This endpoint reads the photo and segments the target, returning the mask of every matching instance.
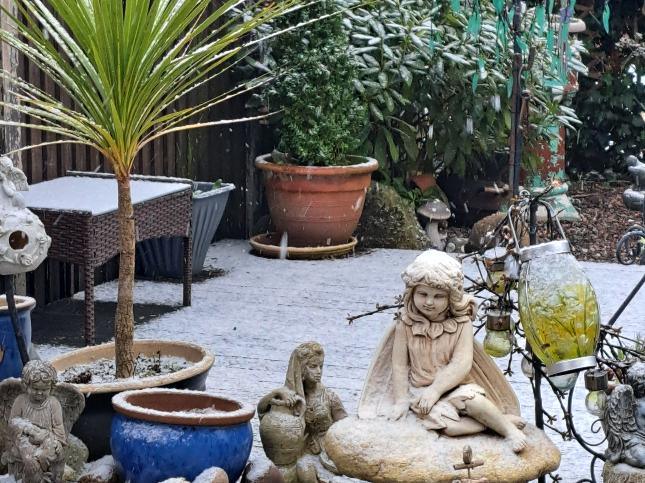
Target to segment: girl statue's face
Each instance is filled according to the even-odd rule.
[[[439,321],[445,319],[447,314],[447,310],[449,306],[449,295],[447,290],[435,288],[424,284],[420,284],[414,289],[413,302],[418,311],[427,318],[432,321]]]
[[[322,358],[314,357],[307,361],[303,368],[303,372],[302,376],[304,384],[314,385],[321,382],[323,362]]]

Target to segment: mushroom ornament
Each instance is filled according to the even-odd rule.
[[[439,224],[441,223],[445,224],[451,216],[451,212],[447,205],[441,201],[436,199],[427,201],[417,209],[417,213],[423,218],[427,220],[425,228],[427,234],[433,247],[439,249],[443,249],[445,244],[446,234],[439,232]]]

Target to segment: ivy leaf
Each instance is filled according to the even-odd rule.
[[[394,141],[393,137],[390,131],[386,128],[382,128],[386,140],[388,145],[390,155],[393,161],[396,162],[398,161],[400,156],[398,147]]]
[[[388,84],[388,78],[386,73],[384,72],[379,72],[378,77],[379,84],[380,84],[383,89],[387,88]]]
[[[380,130],[376,138],[374,146],[374,156],[378,161],[380,166],[387,166],[386,142],[385,137]]]
[[[373,115],[377,120],[382,122],[384,121],[384,117],[382,112],[381,111],[375,104],[370,102],[369,105],[370,110]]]
[[[404,66],[402,64],[399,68],[399,71],[403,80],[408,87],[412,84],[412,75],[408,69]]]

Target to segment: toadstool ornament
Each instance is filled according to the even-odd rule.
[[[428,220],[424,228],[434,248],[442,249],[446,238],[446,234],[439,234],[439,223],[444,222],[450,218],[451,214],[450,210],[446,204],[439,200],[436,199],[427,201],[417,209],[417,214]]]
[[[52,239],[46,234],[44,226],[37,216],[25,207],[25,203],[20,191],[28,190],[27,180],[24,174],[20,169],[16,168],[8,157],[0,157],[0,275],[12,275],[35,270],[46,257]]]

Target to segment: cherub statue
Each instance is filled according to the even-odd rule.
[[[266,454],[276,465],[283,475],[286,483],[314,483],[331,480],[336,471],[333,463],[326,455],[323,443],[324,436],[333,423],[348,416],[338,396],[321,383],[324,354],[322,346],[315,342],[307,342],[298,346],[291,354],[284,387],[275,390],[262,398],[258,405],[258,413],[260,420],[260,434]]]
[[[604,431],[607,436],[608,447],[606,451],[607,460],[614,464],[622,462],[637,468],[645,468],[645,362],[639,362],[632,365],[628,370],[625,380],[626,384],[621,384],[615,387],[608,398],[607,405],[602,418]]]
[[[21,195],[16,192],[20,191],[26,191],[29,189],[26,176],[19,168],[14,167],[11,159],[6,156],[2,156],[0,159],[0,185],[7,199],[10,199],[17,208],[24,208],[24,201]]]
[[[47,362],[32,360],[24,366],[21,380],[11,378],[0,382],[0,433],[3,449],[1,460],[3,465],[8,465],[9,472],[18,480],[22,479],[23,483],[55,483],[62,482],[65,465],[64,456],[64,449],[67,444],[68,434],[72,426],[83,410],[85,405],[84,396],[71,384],[61,383],[57,384],[57,374],[53,366]]]
[[[476,314],[476,303],[471,295],[464,293],[462,268],[459,262],[443,252],[428,250],[416,258],[402,274],[406,287],[403,297],[403,306],[391,328],[387,331],[370,367],[359,406],[359,419],[383,417],[393,420],[413,419],[428,430],[436,430],[447,436],[462,436],[475,434],[490,429],[508,439],[514,452],[519,453],[527,447],[527,440],[522,430],[525,423],[519,416],[519,405],[516,397],[500,370],[473,336],[472,321]]]

